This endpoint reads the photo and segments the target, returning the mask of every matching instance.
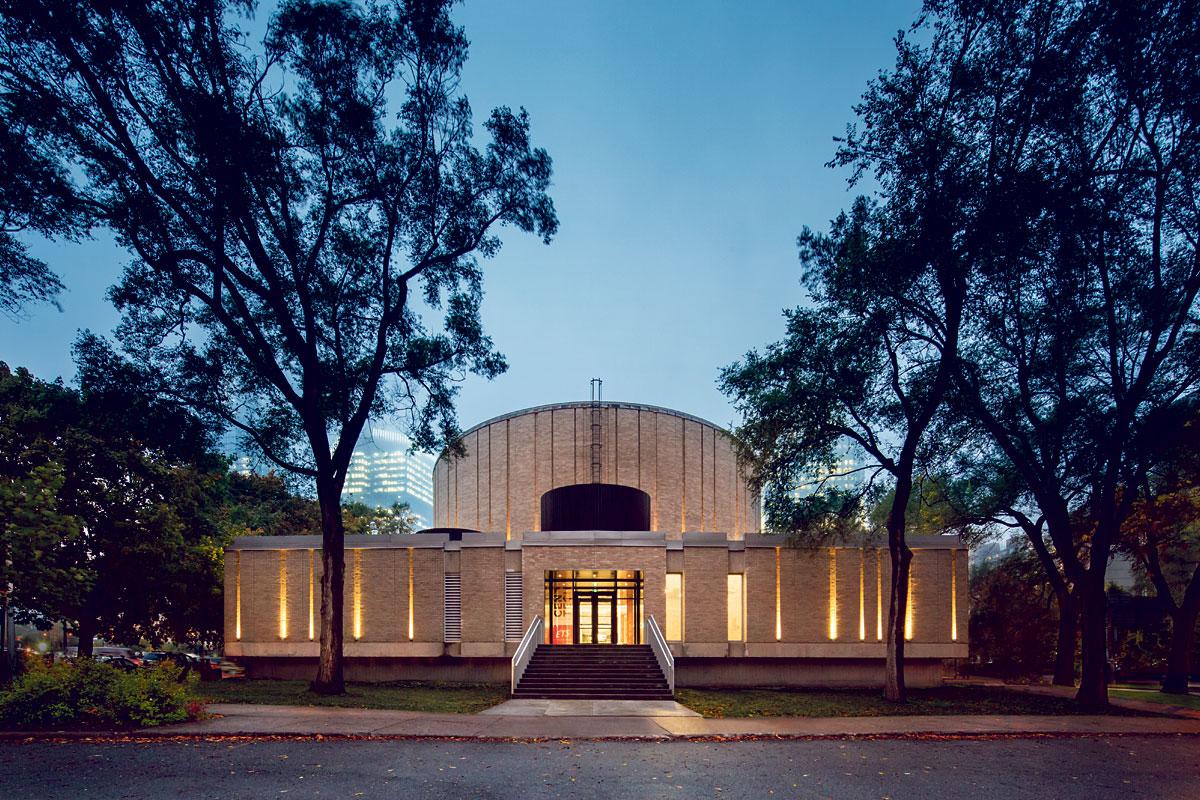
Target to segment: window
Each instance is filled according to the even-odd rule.
[[[665,589],[666,597],[665,638],[670,641],[682,641],[683,637],[683,575],[679,573],[667,573]]]
[[[745,594],[745,580],[743,574],[727,574],[727,629],[729,641],[744,641]]]

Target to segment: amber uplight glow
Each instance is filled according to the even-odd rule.
[[[308,583],[308,638],[311,642],[315,637],[315,617],[314,613],[315,601],[314,595],[315,589],[315,551],[311,548],[308,552],[309,558]]]
[[[278,580],[279,586],[279,635],[280,639],[286,639],[288,634],[287,593],[287,551],[282,549],[279,553],[279,576]]]
[[[859,640],[863,642],[866,638],[865,597],[865,551],[860,550],[859,567]]]
[[[235,639],[240,640],[242,636],[241,613],[241,551],[237,551],[235,561]]]
[[[828,594],[829,609],[828,630],[828,638],[835,641],[838,637],[837,578],[837,552],[835,548],[830,548],[829,555],[829,568],[828,573],[829,577]]]
[[[408,550],[408,638],[410,642],[414,639],[414,549],[410,547]]]
[[[956,586],[957,582],[957,554],[955,550],[950,551],[951,580],[950,584],[951,602],[951,641],[957,641],[957,590]]]
[[[775,640],[780,641],[782,637],[781,612],[781,547],[775,547]]]
[[[905,640],[912,640],[914,633],[914,583],[912,575],[912,567],[910,563],[907,585],[905,623]]]
[[[362,549],[355,549],[353,559],[353,637],[356,641],[362,637],[363,624],[362,615],[362,579],[361,575],[362,565]]]

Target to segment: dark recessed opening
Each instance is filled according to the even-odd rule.
[[[648,493],[634,487],[600,483],[565,485],[544,493],[541,498],[541,531],[597,530],[650,531],[651,503]]]

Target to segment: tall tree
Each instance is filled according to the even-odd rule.
[[[849,441],[867,455],[875,470],[891,477],[891,493],[885,524],[891,567],[884,695],[889,700],[905,702],[904,662],[905,620],[911,552],[906,543],[907,514],[919,467],[930,458],[926,433],[948,391],[951,369],[943,353],[952,353],[962,295],[955,280],[937,281],[928,262],[911,252],[905,265],[913,271],[901,275],[893,268],[898,250],[884,214],[861,199],[849,214],[837,218],[828,237],[806,233],[801,238],[801,256],[806,265],[805,279],[815,306],[787,311],[787,337],[761,353],[754,351],[722,372],[721,384],[745,419],[736,431],[745,455],[756,468],[756,480],[766,488],[768,521],[771,526],[810,540],[835,529],[820,523],[832,516],[853,517],[855,497],[826,493],[795,501],[793,489],[815,471],[832,470],[839,448]],[[933,320],[945,323],[944,329],[928,323]]]
[[[1145,426],[1139,439],[1139,447],[1150,462],[1131,512],[1124,522],[1121,547],[1136,559],[1171,622],[1170,641],[1163,692],[1187,694],[1200,609],[1200,418],[1194,401],[1163,410]]]
[[[48,153],[45,143],[30,138],[30,126],[24,121],[40,114],[42,109],[23,105],[31,99],[20,94],[0,92],[0,175],[4,175],[4,191],[0,192],[0,313],[11,318],[19,318],[27,305],[37,302],[53,302],[63,288],[61,281],[48,264],[32,255],[22,237],[39,235],[78,238],[87,228],[86,210],[70,190],[66,169]]]
[[[1015,535],[1023,537],[1029,552],[1044,571],[1038,583],[1050,588],[1057,610],[1056,618],[1057,632],[1052,682],[1057,685],[1074,687],[1075,683],[1079,629],[1079,599],[1052,542],[1047,542],[1046,519],[1008,460],[987,440],[987,436],[971,421],[961,422],[957,427],[964,443],[952,460],[956,478],[948,484],[951,490],[945,494],[945,500],[953,507],[968,541],[973,544],[989,540],[1006,540]]]
[[[1029,552],[1022,539],[1014,539],[1016,545],[992,561],[974,568],[970,588],[970,645],[973,663],[993,674],[1007,679],[1040,675],[1049,663],[1057,625],[1053,608],[1053,590],[1048,586],[1040,559]]]
[[[426,448],[455,439],[457,379],[467,371],[492,377],[506,366],[480,325],[482,271],[477,260],[498,251],[497,225],[511,225],[549,241],[558,224],[548,192],[551,168],[546,151],[532,147],[526,113],[496,108],[485,122],[486,146],[478,147],[469,105],[457,90],[468,41],[450,19],[450,0],[286,0],[271,14],[261,43],[245,30],[255,4],[225,0],[153,0],[113,3],[0,0],[0,88],[43,112],[27,119],[31,136],[60,165],[74,164],[69,191],[134,257],[112,298],[125,315],[119,334],[129,355],[159,376],[160,386],[242,433],[271,463],[312,482],[322,514],[320,658],[314,690],[342,692],[344,532],[340,495],[353,449],[368,418],[389,413],[408,414],[415,440]]]
[[[224,541],[215,503],[225,471],[200,420],[178,406],[145,397],[140,373],[129,369],[94,339],[84,338],[79,346],[81,390],[39,381],[25,371],[12,372],[0,365],[0,437],[5,455],[0,473],[0,540],[13,563],[14,603],[25,613],[49,622],[66,621],[79,631],[81,655],[90,655],[94,636],[133,643],[142,639],[211,642],[220,630],[220,554]]]
[[[1155,0],[1135,3],[1053,2],[1000,2],[1016,81],[1028,99],[1024,113],[1027,157],[1004,167],[1014,189],[1004,246],[979,274],[968,310],[958,389],[971,411],[1029,491],[1039,509],[1059,564],[1080,600],[1082,675],[1077,699],[1093,708],[1107,705],[1106,604],[1105,571],[1133,506],[1145,467],[1136,447],[1138,432],[1155,412],[1197,391],[1200,372],[1200,330],[1196,305],[1200,281],[1200,119],[1200,18],[1193,4]],[[955,20],[962,12],[957,4],[939,3],[937,10]]]
[[[928,432],[938,421],[956,372],[960,333],[972,275],[1002,242],[1011,210],[1003,166],[1021,159],[1026,144],[1018,111],[1025,102],[1003,47],[1004,27],[989,3],[964,3],[959,16],[942,13],[934,2],[914,27],[915,37],[898,34],[896,65],[872,82],[856,110],[862,125],[851,126],[831,165],[852,167],[852,183],[869,174],[879,183],[879,202],[858,201],[850,213],[840,216],[827,237],[805,230],[799,243],[812,305],[788,312],[788,337],[761,356],[752,354],[723,374],[724,389],[735,397],[747,420],[739,430],[765,478],[786,493],[789,479],[830,459],[835,441],[849,438],[892,478],[892,502],[886,526],[892,565],[885,696],[903,700],[903,637],[910,551],[905,542],[906,514],[919,464],[943,444]]]

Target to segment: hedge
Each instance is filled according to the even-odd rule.
[[[146,727],[195,719],[203,710],[196,696],[194,676],[182,681],[179,669],[171,664],[129,672],[120,670],[108,664],[85,658],[53,665],[34,664],[9,687],[0,691],[0,726],[7,728],[71,728],[96,729]]]

